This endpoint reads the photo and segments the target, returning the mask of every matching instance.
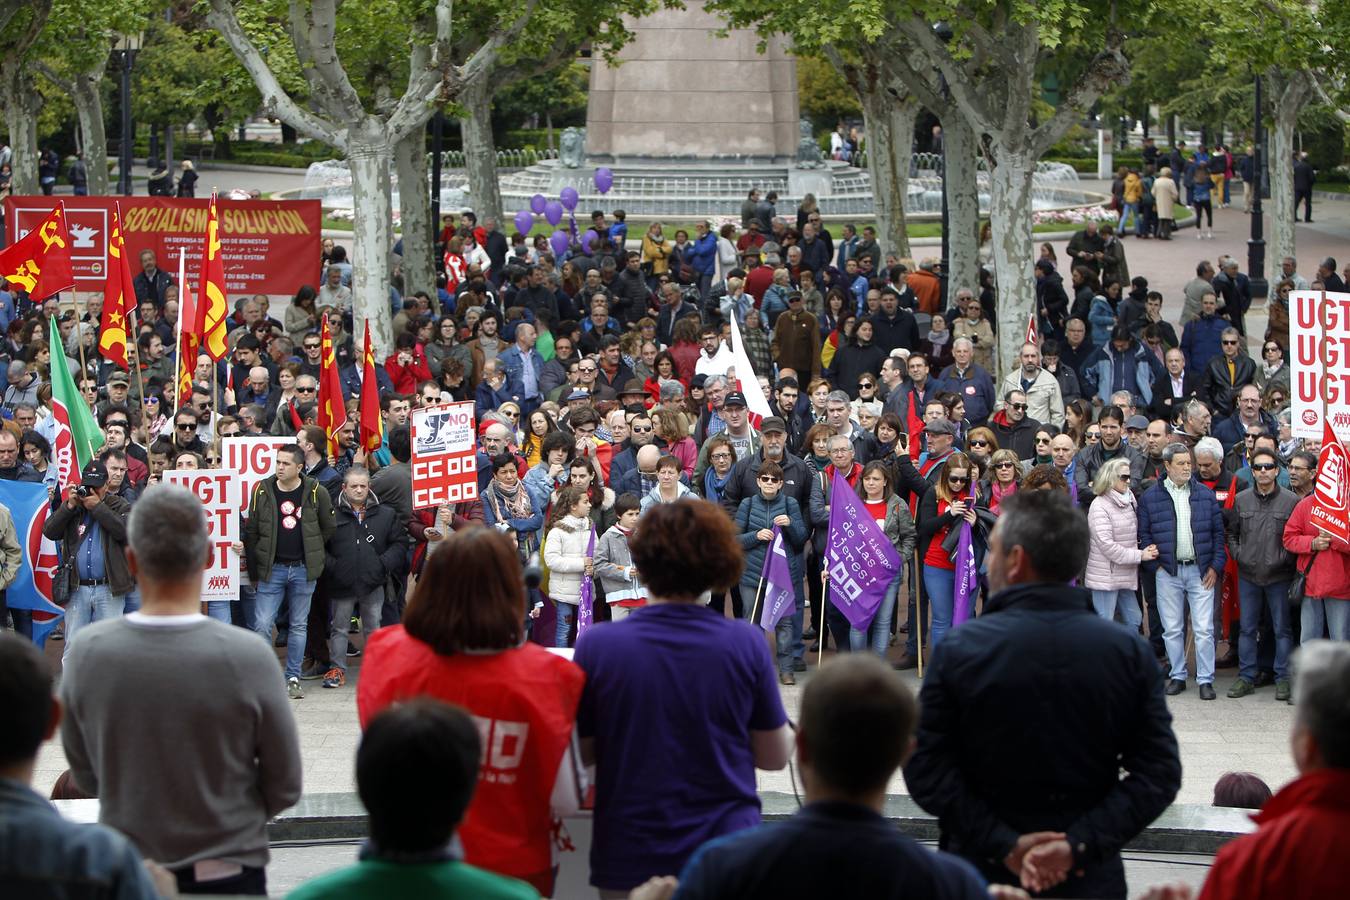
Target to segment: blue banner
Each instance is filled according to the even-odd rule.
[[[43,536],[41,531],[49,510],[49,497],[45,484],[0,480],[0,503],[9,509],[17,532],[23,558],[19,574],[6,590],[6,604],[12,610],[31,610],[33,621],[33,641],[41,648],[47,637],[63,618],[64,610],[51,602],[53,574],[60,563],[56,544]]]

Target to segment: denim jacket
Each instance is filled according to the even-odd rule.
[[[0,882],[6,895],[58,897],[73,900],[88,898],[152,899],[159,897],[137,851],[123,835],[105,826],[65,821],[50,803],[21,782],[0,778]]]

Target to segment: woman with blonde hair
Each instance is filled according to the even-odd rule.
[[[1130,461],[1123,456],[1108,461],[1099,468],[1093,483],[1095,496],[1088,513],[1089,548],[1084,585],[1091,590],[1094,609],[1104,619],[1113,620],[1118,610],[1125,625],[1135,631],[1139,629],[1142,617],[1135,593],[1139,582],[1138,575],[1141,562],[1158,558],[1158,548],[1153,544],[1140,550],[1138,543],[1138,517],[1135,497],[1130,487]]]
[[[1016,492],[1024,471],[1021,462],[1014,451],[1006,449],[999,449],[994,452],[990,458],[988,469],[988,478],[980,485],[980,494],[987,498],[989,510],[996,515],[999,513],[999,506],[1002,500]]]

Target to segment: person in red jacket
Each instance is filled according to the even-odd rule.
[[[381,711],[408,698],[431,697],[466,709],[478,722],[484,745],[478,788],[458,832],[466,863],[529,882],[545,896],[552,896],[555,871],[552,834],[555,819],[575,811],[585,790],[583,772],[570,747],[585,675],[574,663],[525,640],[525,590],[514,542],[493,528],[471,527],[456,531],[430,553],[402,624],[377,630],[369,638],[357,691],[358,712],[363,729]]]
[[[1283,540],[1285,548],[1297,556],[1296,569],[1306,575],[1306,588],[1300,616],[1300,642],[1306,642],[1327,635],[1333,640],[1350,641],[1350,545],[1332,536],[1311,519],[1311,513],[1314,497],[1310,495],[1298,503],[1285,526]]]
[[[1350,766],[1350,643],[1318,640],[1304,644],[1295,657],[1295,690],[1298,701],[1291,737],[1292,754],[1300,776],[1280,790],[1253,817],[1258,831],[1232,840],[1218,851],[1200,895],[1200,900],[1242,900],[1246,898],[1327,898],[1344,895],[1350,882]]]
[[[405,332],[397,337],[395,352],[386,360],[385,367],[397,393],[404,394],[415,394],[420,383],[433,379],[430,370],[423,346],[418,343],[415,335]]]

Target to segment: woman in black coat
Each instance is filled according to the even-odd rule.
[[[857,324],[851,337],[836,353],[833,360],[834,382],[837,388],[846,392],[852,400],[858,397],[858,382],[861,375],[879,373],[887,352],[872,343],[873,325],[870,320],[862,319]]]

